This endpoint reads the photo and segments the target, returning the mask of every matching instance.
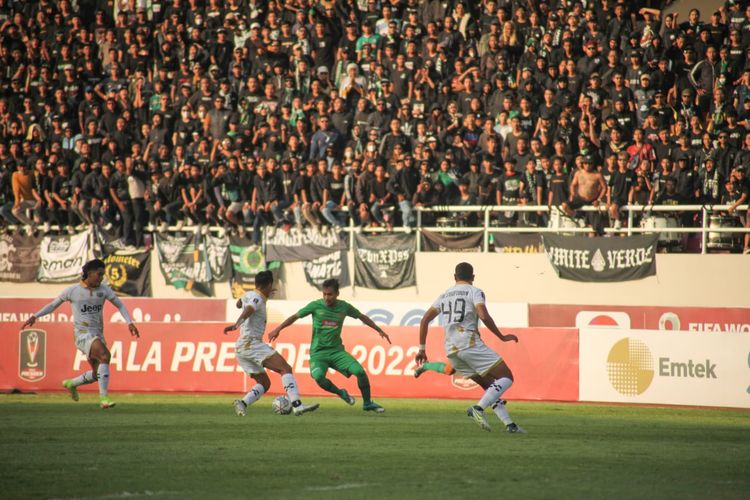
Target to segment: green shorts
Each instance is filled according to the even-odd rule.
[[[327,350],[319,351],[310,355],[310,372],[312,377],[324,376],[328,368],[332,368],[347,377],[358,371],[362,371],[363,369],[360,363],[350,354],[342,349],[337,349],[333,350]]]

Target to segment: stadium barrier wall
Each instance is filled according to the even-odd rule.
[[[580,330],[580,397],[582,401],[750,408],[750,336],[740,333],[726,333],[716,335],[694,332],[673,332],[642,330],[606,330],[598,328],[585,328]]]
[[[615,303],[625,305],[657,304],[665,306],[728,307],[750,307],[750,299],[745,281],[736,277],[750,276],[750,258],[742,255],[657,254],[657,276],[637,281],[617,283],[582,283],[562,280],[557,277],[544,254],[514,254],[418,252],[416,256],[417,286],[396,290],[373,290],[357,287],[342,287],[341,298],[345,300],[379,302],[418,302],[430,304],[436,299],[436,295],[451,284],[453,269],[459,260],[466,260],[474,265],[477,278],[476,285],[483,289],[491,302],[502,303],[566,304],[572,303],[605,305]],[[282,264],[276,299],[283,300],[312,300],[320,297],[320,291],[307,283],[301,262]],[[68,284],[2,283],[0,297],[53,297],[58,295]],[[182,299],[198,297],[190,292],[166,285],[158,264],[158,259],[153,258],[151,272],[153,297],[165,299]],[[229,283],[216,281],[213,286],[216,298],[231,299]],[[349,252],[350,270],[353,270],[353,253]]]
[[[241,372],[235,361],[234,344],[237,334],[223,335],[222,330],[226,323],[183,323],[150,323],[141,327],[141,339],[132,338],[123,323],[107,324],[105,335],[112,354],[112,377],[110,387],[113,392],[243,392],[254,382]],[[413,378],[419,331],[414,327],[392,327],[387,330],[394,344],[390,345],[365,326],[350,326],[345,328],[343,339],[348,351],[361,362],[369,375],[374,397],[451,398],[479,398],[483,391],[471,381],[459,376],[448,376],[431,372],[417,379]],[[509,399],[578,401],[578,335],[575,329],[507,329],[506,333],[514,333],[520,337],[520,343],[503,343],[485,331],[482,336],[492,348],[506,356],[517,381],[506,395]],[[70,323],[49,322],[21,332],[16,329],[0,334],[0,391],[58,391],[62,380],[87,369],[85,357],[75,349]],[[275,347],[288,361],[295,371],[302,394],[312,396],[325,394],[309,375],[310,326],[294,325],[283,331]],[[433,329],[428,339],[428,356],[433,360],[445,360],[441,329]],[[359,395],[355,378],[347,380],[339,374],[331,374],[331,380]],[[279,376],[272,374],[272,394],[282,391]],[[81,388],[84,392],[97,390],[96,384]]]

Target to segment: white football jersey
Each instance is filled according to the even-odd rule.
[[[104,284],[93,289],[83,286],[79,283],[66,288],[54,301],[35,314],[36,317],[41,317],[53,311],[64,302],[70,302],[73,315],[74,336],[93,334],[102,337],[104,325],[103,316],[104,303],[107,299],[114,304],[122,314],[127,323],[132,322],[127,310],[111,288]]]
[[[457,284],[444,292],[431,306],[438,311],[439,323],[445,330],[445,348],[447,355],[478,345],[483,345],[478,328],[479,318],[476,311],[476,305],[485,303],[485,295],[481,289],[467,284]]]
[[[242,299],[242,307],[243,311],[248,306],[252,306],[254,310],[253,314],[240,325],[240,334],[236,342],[236,349],[247,349],[254,342],[262,341],[262,338],[265,331],[267,318],[266,313],[266,302],[263,296],[259,293],[255,291],[246,292]]]

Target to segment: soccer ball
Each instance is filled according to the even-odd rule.
[[[285,396],[278,396],[273,400],[272,405],[273,412],[280,415],[286,415],[292,412],[292,405],[289,399]]]

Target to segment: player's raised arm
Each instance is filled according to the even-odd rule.
[[[49,314],[56,310],[63,303],[67,300],[67,288],[63,293],[30,317],[26,321],[21,328],[22,329],[33,326],[36,320]]]
[[[284,320],[281,324],[269,332],[268,336],[269,342],[273,342],[279,335],[281,330],[291,325],[299,319],[299,317],[297,314],[293,314],[293,315]]]
[[[485,304],[479,303],[481,304],[476,304],[476,310],[478,316],[488,329],[501,340],[505,342],[509,341],[513,341],[518,342],[517,336],[510,334],[506,335],[502,334],[496,325],[493,319],[490,315],[487,309]]]
[[[241,314],[234,324],[224,328],[224,333],[225,335],[229,332],[233,331],[239,328],[241,324],[251,316],[255,312],[255,308],[251,305],[247,305],[243,310]]]
[[[420,321],[419,334],[419,350],[415,358],[416,363],[420,365],[428,361],[426,354],[426,339],[427,339],[429,323],[440,313],[435,307],[430,307],[425,313]]]
[[[390,345],[391,342],[389,337],[380,326],[378,326],[370,317],[363,313],[361,313],[358,317],[359,320],[372,329],[379,333],[380,337],[386,339]]]

